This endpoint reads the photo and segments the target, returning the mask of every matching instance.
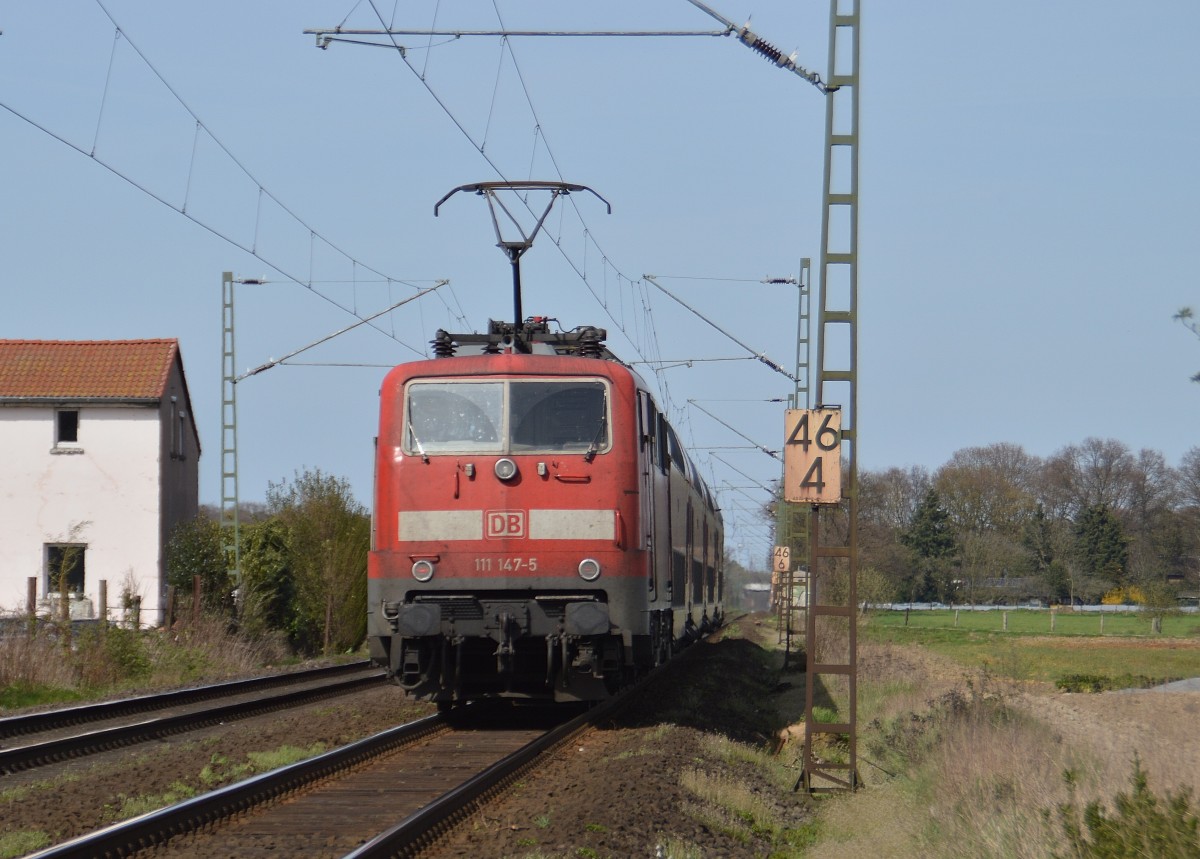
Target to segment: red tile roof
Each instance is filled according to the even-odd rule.
[[[0,398],[49,398],[162,399],[170,370],[178,355],[178,342],[175,338],[149,340],[95,341],[56,341],[0,340]]]

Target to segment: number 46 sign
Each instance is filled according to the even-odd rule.
[[[785,414],[784,481],[784,500],[791,503],[838,504],[842,499],[840,446],[841,438],[841,409],[789,410]]]

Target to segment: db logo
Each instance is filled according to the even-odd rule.
[[[489,538],[524,538],[526,533],[526,511],[485,511],[486,535]]]

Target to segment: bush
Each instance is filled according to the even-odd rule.
[[[132,629],[111,627],[106,629],[94,628],[82,632],[76,637],[72,651],[72,660],[78,685],[85,689],[98,689],[124,685],[131,681],[145,680],[152,672],[153,664],[140,632]]]
[[[285,532],[287,568],[291,578],[292,594],[288,631],[294,647],[307,654],[342,652],[356,648],[366,636],[366,573],[370,534],[370,518],[365,509],[354,500],[347,480],[322,473],[319,469],[298,473],[292,483],[269,484],[268,507]]]
[[[1088,692],[1095,693],[1133,688],[1148,688],[1171,681],[1171,678],[1158,678],[1141,675],[1126,674],[1112,676],[1092,674],[1068,674],[1058,679],[1055,684],[1058,689],[1068,692]]]
[[[1068,853],[1055,855],[1056,859],[1139,859],[1144,856],[1159,859],[1187,859],[1200,855],[1200,834],[1197,829],[1197,816],[1190,806],[1191,794],[1187,788],[1177,794],[1168,793],[1162,801],[1150,791],[1146,774],[1135,756],[1131,793],[1118,793],[1115,799],[1115,814],[1110,815],[1098,801],[1088,803],[1081,815],[1074,798],[1059,807],[1059,814],[1068,845]],[[1073,777],[1067,773],[1067,784],[1073,789]]]
[[[180,600],[185,604],[192,592],[194,576],[200,579],[201,597],[204,608],[209,611],[229,614],[232,609],[232,583],[228,575],[229,560],[226,556],[221,525],[201,515],[194,519],[180,523],[171,534],[166,549],[167,582],[175,588]]]

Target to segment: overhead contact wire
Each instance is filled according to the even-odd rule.
[[[94,1],[115,28],[114,50],[118,36],[124,40],[176,101],[241,172],[265,195],[296,222],[318,237],[330,248],[351,262],[356,262],[355,258],[318,233],[258,180],[226,145],[216,136],[124,30],[101,0]],[[7,105],[3,105],[10,112],[100,164],[138,189],[208,230],[213,234],[266,263],[287,278],[308,289],[335,307],[360,319],[360,315],[296,277],[258,253],[254,245],[248,248],[242,243],[189,215],[185,211],[95,156],[94,151],[86,153],[78,146],[55,134]],[[396,337],[391,339],[420,355],[420,352]],[[392,336],[373,323],[371,327],[388,337]],[[363,266],[381,277],[387,276],[368,266]],[[113,60],[110,56],[109,70],[111,75]],[[398,281],[410,286],[406,281]]]
[[[507,175],[476,140],[422,74],[418,72],[408,58],[406,49],[396,39],[394,34],[388,32],[388,37],[399,58],[421,83],[429,94],[458,130],[477,151],[497,176],[508,182]],[[555,244],[561,255],[612,321],[628,336],[625,326],[609,312],[582,270],[563,248],[560,238]],[[526,99],[537,127],[541,129],[541,124],[509,42],[506,47],[514,63],[514,69],[525,93]],[[563,181],[563,174],[543,130],[541,136],[548,157],[559,179]],[[382,27],[388,29],[375,0],[368,0]],[[586,226],[586,222],[573,200],[568,197],[579,221]],[[631,338],[630,342],[639,357],[645,357],[638,345]],[[603,257],[608,258],[597,245]]]

